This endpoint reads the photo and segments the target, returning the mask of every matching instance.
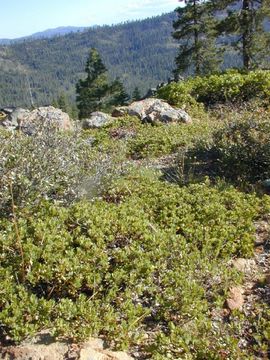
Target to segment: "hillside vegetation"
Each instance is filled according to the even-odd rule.
[[[120,77],[130,95],[137,86],[143,94],[151,87],[155,86],[161,81],[166,81],[170,75],[178,45],[171,39],[171,25],[175,16],[174,12],[157,17],[113,26],[105,26],[93,28],[86,31],[48,39],[30,40],[20,42],[7,46],[0,47],[0,106],[31,106],[29,90],[30,84],[35,105],[50,104],[60,93],[65,92],[74,100],[75,94],[75,84],[83,75],[85,63],[91,47],[97,48],[103,59],[112,79]]]
[[[269,262],[269,226],[259,252],[255,244],[260,223],[269,221],[270,197],[264,194],[263,181],[270,177],[269,143],[270,139],[270,88],[268,72],[256,71],[248,75],[232,72],[217,76],[199,77],[163,88],[160,94],[173,104],[187,107],[193,118],[193,124],[162,124],[154,126],[142,123],[134,117],[119,118],[103,128],[65,134],[45,129],[32,138],[21,133],[0,132],[1,141],[0,186],[1,201],[0,236],[1,257],[0,308],[0,332],[2,341],[9,339],[18,342],[42,329],[47,329],[58,338],[71,338],[76,341],[92,336],[104,337],[112,348],[126,349],[138,359],[266,359],[269,355],[270,322],[268,269],[261,264]],[[228,308],[228,299],[234,287],[242,288],[246,299],[240,308]],[[238,258],[253,259],[256,272],[241,271],[232,265],[232,260]]]
[[[0,107],[13,106],[32,107],[31,95],[35,106],[51,104],[60,94],[66,93],[71,102],[75,103],[75,85],[84,75],[84,69],[90,48],[96,48],[101,55],[112,81],[119,76],[130,96],[137,86],[142,96],[150,88],[156,87],[158,83],[165,82],[171,75],[178,47],[178,43],[172,38],[172,22],[176,20],[176,13],[170,13],[140,21],[130,22],[118,25],[97,27],[81,32],[50,38],[45,38],[34,40],[28,39],[14,43],[8,46],[0,46]],[[216,35],[218,43],[227,49],[222,55],[221,68],[241,67],[241,59],[239,55],[239,49],[231,46],[233,37]],[[191,74],[192,68],[185,72]],[[266,20],[265,24],[270,25]]]

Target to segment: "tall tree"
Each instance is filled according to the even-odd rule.
[[[206,74],[217,70],[220,62],[220,58],[216,46],[216,20],[213,15],[213,10],[211,2],[202,0],[180,0],[180,3],[183,3],[184,7],[178,7],[176,11],[178,15],[178,19],[173,24],[175,31],[173,35],[174,38],[180,41],[179,52],[176,58],[176,65],[175,74],[178,74],[187,70],[192,67],[194,70],[196,75]]]
[[[111,104],[112,106],[121,105],[125,105],[127,104],[129,100],[129,96],[126,91],[123,84],[120,80],[119,78],[116,78],[111,84],[109,88],[110,95],[110,99],[108,103],[109,107]]]
[[[220,22],[218,26],[219,34],[229,34],[234,35],[234,40],[233,45],[240,51],[244,69],[247,70],[260,66],[265,66],[269,61],[270,39],[269,34],[265,29],[265,20],[270,14],[270,0],[242,0],[237,3],[232,0],[211,0],[217,10],[222,10],[226,9],[227,15]]]
[[[79,81],[76,86],[77,98],[76,97],[77,105],[79,112],[79,117],[80,119],[88,117],[93,111],[101,110],[103,106],[109,87],[107,76],[107,70],[97,50],[92,48],[88,57],[85,70],[87,75],[86,79]]]
[[[67,113],[73,119],[77,119],[78,117],[78,110],[75,103],[71,102],[67,95],[65,93],[61,92],[58,97],[52,100],[52,106],[55,106],[53,107],[58,108]]]
[[[62,92],[62,93],[58,94],[60,95],[55,99],[53,99],[52,104],[54,107],[58,108],[67,113],[69,113],[71,109],[70,101],[68,99],[66,94]]]
[[[132,95],[132,100],[137,101],[141,99],[141,95],[139,90],[138,87],[135,87],[133,92]]]

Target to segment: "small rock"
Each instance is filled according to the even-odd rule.
[[[22,346],[15,346],[6,348],[1,348],[0,353],[0,358],[7,360],[30,360],[28,359],[35,360],[63,360],[68,352],[68,348],[67,344],[57,342],[50,344],[30,344]]]
[[[265,277],[265,281],[266,285],[270,286],[270,273],[268,274],[266,274]]]
[[[80,352],[79,359],[82,360],[132,360],[134,359],[124,352],[117,352],[99,349],[95,349],[90,347],[86,348],[83,348]]]
[[[87,349],[82,349],[80,352],[79,359],[82,360],[107,360],[108,358],[101,352],[92,348],[85,348]]]
[[[31,340],[27,340],[21,343],[21,345],[15,346],[0,347],[0,359],[7,360],[61,360],[73,358],[80,360],[132,360],[134,359],[124,352],[111,351],[104,348],[104,343],[102,339],[91,338],[86,342],[79,345],[55,341],[48,332],[44,331],[39,333],[33,338]]]
[[[259,246],[265,244],[269,239],[269,231],[270,233],[269,224],[269,219],[265,220],[262,220],[256,223],[255,222],[256,229],[255,246]]]
[[[265,180],[261,182],[261,185],[262,189],[264,192],[265,193],[269,195],[270,193],[270,179],[265,179]]]
[[[109,115],[105,113],[101,112],[92,112],[89,119],[84,119],[82,124],[82,128],[85,130],[90,129],[100,128],[107,125],[112,122],[113,118]]]
[[[239,271],[245,273],[247,273],[251,271],[255,268],[256,264],[255,260],[253,259],[237,258],[239,259],[235,259],[232,261],[232,265]]]
[[[90,338],[89,340],[82,345],[82,349],[80,351],[79,359],[82,360],[131,360],[134,359],[127,354],[128,353],[122,352],[118,352],[107,350],[104,349],[104,344],[103,340],[99,339]]]
[[[227,307],[231,310],[241,310],[243,306],[244,302],[244,298],[243,295],[244,291],[242,287],[238,286],[239,287],[234,287],[230,289],[229,294],[229,296],[226,302]]]
[[[257,246],[255,249],[255,253],[258,254],[263,254],[264,252],[264,246],[260,245],[261,246]]]
[[[174,109],[170,110],[167,110],[160,113],[160,118],[162,122],[179,122],[180,120],[185,123],[189,123],[191,122],[191,118],[190,117],[184,110],[178,109]]]
[[[116,351],[118,352],[109,352],[108,355],[112,357],[109,359],[122,360],[133,360],[133,357],[129,356],[127,353],[120,351]]]
[[[16,108],[14,109],[5,109],[3,110],[3,114],[7,114],[6,115],[1,122],[1,126],[2,126],[10,130],[15,130],[22,121],[30,115],[30,111],[22,108]]]
[[[102,339],[96,338],[90,338],[88,341],[83,344],[83,347],[86,348],[91,348],[103,350],[104,348],[104,341]]]
[[[127,115],[127,111],[128,107],[126,106],[122,106],[124,107],[118,107],[113,110],[111,116],[114,117],[122,117],[126,115]]]

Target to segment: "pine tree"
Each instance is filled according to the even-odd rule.
[[[57,98],[52,100],[52,106],[54,106],[56,108],[60,109],[71,116],[72,112],[72,106],[66,94],[62,92],[58,95],[58,97]]]
[[[58,98],[57,101],[60,109],[65,112],[67,113],[69,110],[69,106],[67,98],[65,94],[61,93]]]
[[[264,21],[270,14],[270,0],[241,0],[238,8],[234,1],[230,0],[211,0],[217,10],[226,9],[227,11],[227,16],[222,20],[218,26],[219,34],[229,34],[234,35],[234,47],[240,50],[244,69],[247,70],[261,66],[265,66],[269,61],[270,39],[270,35],[264,30]]]
[[[61,93],[58,97],[53,99],[52,102],[52,106],[55,106],[53,107],[58,108],[67,113],[70,109],[69,102],[66,95],[63,93]]]
[[[141,99],[141,95],[139,91],[138,87],[135,87],[135,88],[132,94],[132,100],[137,101],[139,101]]]
[[[76,97],[77,105],[79,112],[79,119],[86,118],[94,111],[100,110],[103,108],[105,99],[109,88],[107,77],[107,70],[97,50],[93,48],[90,51],[89,57],[87,61],[85,70],[87,75],[86,80],[79,80],[76,86],[77,98]]]
[[[120,80],[119,78],[116,78],[111,84],[109,88],[110,98],[111,96],[110,102],[109,100],[109,105],[115,106],[120,105],[125,105],[127,104],[129,100],[129,96],[126,91],[123,84]]]
[[[200,0],[180,0],[180,2],[185,3],[186,7],[179,7],[175,10],[178,14],[178,19],[173,24],[175,31],[173,35],[174,38],[180,41],[179,52],[176,58],[176,64],[175,75],[186,71],[191,68],[194,68],[195,74],[198,75],[210,73],[218,69],[221,59],[216,44],[216,20],[213,15],[213,10],[211,2]]]
[[[56,108],[59,108],[59,106],[58,102],[56,98],[54,98],[51,103],[52,106]]]

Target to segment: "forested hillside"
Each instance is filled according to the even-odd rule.
[[[71,100],[75,101],[75,86],[79,78],[85,77],[84,68],[91,47],[97,48],[109,72],[109,76],[113,79],[119,77],[130,95],[137,86],[142,95],[150,88],[154,87],[160,82],[166,81],[172,72],[179,42],[172,38],[173,22],[177,17],[175,13],[171,13],[147,19],[111,26],[94,27],[82,32],[70,33],[66,35],[49,38],[21,40],[15,43],[0,46],[0,107],[7,106],[19,106],[30,107],[32,98],[35,106],[51,104],[61,93],[67,94]],[[226,36],[219,36],[219,42],[227,48],[220,68],[241,67],[241,60],[237,51],[229,46],[231,38]],[[265,20],[265,28],[269,29],[269,22]]]
[[[143,92],[160,82],[166,80],[171,73],[178,44],[171,38],[172,24],[176,14],[171,13],[149,19],[127,23],[115,26],[107,26],[92,28],[84,32],[69,34],[65,36],[48,39],[31,40],[0,47],[0,106],[30,106],[30,92],[32,92],[35,105],[48,104],[63,91],[73,97],[75,93],[75,85],[79,78],[83,76],[85,63],[91,47],[98,49],[112,78],[119,76],[130,94],[136,86]]]

